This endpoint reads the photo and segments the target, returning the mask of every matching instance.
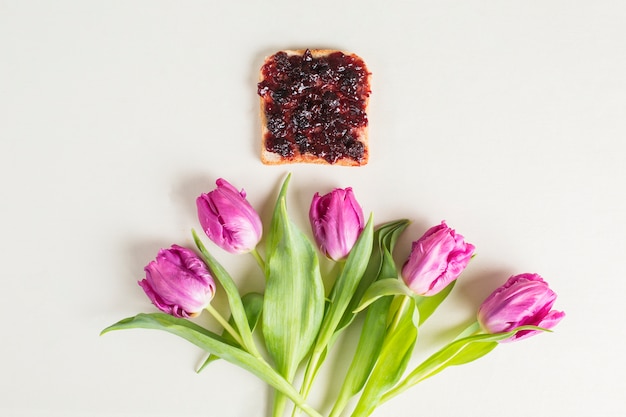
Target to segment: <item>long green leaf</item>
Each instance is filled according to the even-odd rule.
[[[409,300],[407,307],[398,312],[400,316],[396,326],[386,335],[381,352],[351,417],[363,417],[371,415],[384,394],[398,382],[405,370],[411,357],[417,336],[417,328],[413,322],[413,315],[415,311],[415,304]]]
[[[453,357],[447,362],[447,366],[456,366],[468,363],[478,359],[484,356],[491,351],[497,347],[498,343],[494,341],[490,342],[472,343],[466,346],[457,354]]]
[[[401,382],[381,398],[381,403],[386,401],[422,381],[437,374],[450,366],[461,365],[476,360],[490,352],[497,346],[498,342],[508,338],[523,330],[547,330],[534,326],[521,326],[509,332],[490,334],[479,334],[458,339],[448,344],[432,355],[418,366]]]
[[[191,231],[195,242],[205,262],[211,271],[213,276],[218,280],[224,289],[228,300],[232,318],[247,350],[255,356],[260,356],[256,348],[247,318],[246,313],[240,294],[234,281],[222,265],[211,255],[194,230]]]
[[[318,256],[315,248],[307,238],[289,219],[286,206],[286,195],[290,176],[288,176],[281,187],[267,236],[265,272],[266,276],[266,285],[263,311],[263,334],[267,348],[281,375],[291,383],[299,365],[309,352],[319,330],[323,315],[325,303],[323,284],[319,268]],[[277,394],[274,399],[273,416],[282,415],[285,405],[285,397]]]
[[[320,336],[316,345],[326,345],[337,328],[353,297],[361,279],[367,267],[372,250],[373,244],[373,219],[371,215],[368,221],[357,241],[347,258],[344,266],[331,291],[330,298],[330,304],[324,318],[320,332]]]
[[[351,363],[330,416],[335,417],[340,415],[349,400],[363,388],[375,364],[381,350],[387,329],[387,315],[394,297],[384,297],[375,301],[367,310],[358,344]],[[375,230],[374,237],[374,246],[367,269],[361,282],[367,281],[367,285],[388,276],[397,276],[397,270],[392,254],[399,236],[409,224],[408,220],[400,220],[382,225]],[[355,316],[352,312],[366,291],[356,291],[353,301],[344,315],[351,318]]]
[[[370,375],[379,356],[386,332],[387,314],[393,299],[392,297],[383,297],[372,304],[367,310],[365,319],[356,351],[349,368],[332,411],[329,417],[335,417],[340,415],[350,399],[362,389]]]
[[[402,295],[413,296],[413,294],[403,281],[396,278],[384,278],[372,284],[365,294],[361,303],[354,312],[361,311],[380,298],[386,296]]]
[[[366,269],[372,251],[373,241],[373,218],[371,215],[368,221],[347,258],[344,266],[331,291],[329,305],[325,312],[319,333],[315,342],[309,362],[306,369],[301,391],[305,399],[310,390],[313,380],[323,361],[330,343],[336,335],[337,329],[354,295],[356,289]]]
[[[115,330],[141,328],[163,330],[183,338],[194,344],[207,352],[218,356],[252,373],[285,395],[309,415],[313,417],[321,417],[321,415],[305,403],[303,399],[293,387],[269,365],[263,360],[258,358],[239,348],[232,346],[224,341],[222,337],[187,320],[160,313],[142,314],[124,319],[115,324],[104,329],[101,334]]]
[[[272,222],[266,256],[266,274],[267,281],[264,300],[263,332],[268,350],[283,376],[290,380],[293,376],[299,364],[309,351],[316,337],[322,318],[324,307],[324,293],[317,254],[315,248],[306,237],[290,220],[287,213],[285,197],[287,179],[277,203]]]

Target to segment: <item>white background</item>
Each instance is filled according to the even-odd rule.
[[[484,359],[448,370],[379,408],[376,416],[623,416],[625,319],[626,187],[626,4],[621,1],[250,1],[0,1],[0,292],[3,319],[0,343],[0,414],[4,416],[259,417],[266,415],[269,390],[245,371],[220,361],[198,376],[193,370],[204,357],[197,348],[166,333],[136,330],[99,335],[101,329],[123,317],[155,310],[136,283],[159,248],[175,243],[191,245],[190,229],[197,226],[194,197],[212,189],[218,176],[246,189],[251,202],[267,221],[279,183],[291,171],[290,214],[310,234],[306,214],[312,193],[351,185],[366,212],[373,212],[378,223],[402,217],[413,221],[397,248],[397,263],[402,263],[411,243],[428,227],[444,219],[477,246],[477,254],[450,299],[423,332],[417,359],[472,319],[481,300],[513,273],[540,272],[559,296],[556,307],[568,314],[554,333],[499,347]],[[329,47],[356,52],[366,60],[374,76],[370,116],[371,162],[364,168],[297,165],[269,167],[259,163],[257,74],[264,57],[282,48]],[[262,278],[251,257],[234,257],[209,246],[245,289],[262,289]],[[322,376],[331,386],[343,364],[340,356]],[[323,380],[310,402],[327,411]],[[214,304],[226,312],[222,294]]]

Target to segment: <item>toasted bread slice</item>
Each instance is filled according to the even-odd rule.
[[[257,92],[261,98],[261,114],[262,138],[261,159],[264,164],[310,163],[355,166],[366,165],[369,159],[368,128],[367,111],[370,93],[370,74],[363,60],[356,55],[336,50],[322,49],[280,51],[267,58],[261,69]]]

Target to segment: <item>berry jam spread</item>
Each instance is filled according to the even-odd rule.
[[[352,165],[360,165],[367,161],[367,150],[362,138],[368,122],[366,111],[367,101],[370,93],[369,73],[365,64],[359,57],[338,52],[314,58],[309,49],[301,55],[291,55],[284,52],[279,52],[267,59],[261,70],[262,80],[258,85],[258,92],[264,103],[267,130],[264,140],[267,151],[280,155],[283,160],[288,162],[301,155],[308,155],[323,159],[331,165],[344,158],[354,161]]]

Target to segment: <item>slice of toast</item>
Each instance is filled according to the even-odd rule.
[[[367,111],[370,93],[370,74],[363,60],[356,55],[336,50],[321,49],[280,51],[267,58],[261,69],[258,90],[261,101],[261,115],[262,137],[261,159],[264,164],[311,163],[351,166],[367,165],[369,157]]]

